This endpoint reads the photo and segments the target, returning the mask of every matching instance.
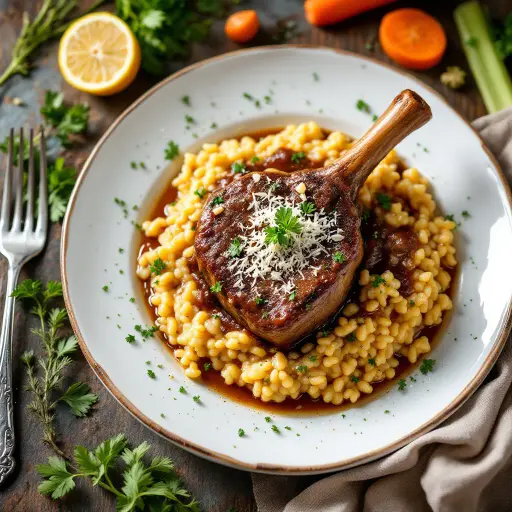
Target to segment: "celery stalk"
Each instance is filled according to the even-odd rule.
[[[486,18],[479,2],[472,0],[459,5],[454,12],[455,21],[469,65],[485,104],[490,113],[496,112],[512,105],[512,81],[502,60],[497,53],[490,36]]]

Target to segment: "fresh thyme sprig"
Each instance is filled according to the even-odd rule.
[[[56,443],[56,434],[54,426],[54,412],[57,404],[62,401],[70,406],[72,412],[77,416],[85,416],[91,407],[98,399],[97,395],[90,393],[87,385],[80,383],[75,383],[64,392],[60,388],[64,369],[72,362],[71,355],[77,350],[77,341],[74,336],[66,337],[60,334],[68,318],[66,309],[57,307],[51,307],[54,300],[62,296],[62,287],[60,283],[53,281],[49,281],[45,289],[40,281],[28,279],[18,285],[11,295],[32,305],[31,312],[39,318],[40,327],[31,331],[41,339],[44,354],[36,356],[32,350],[24,352],[21,358],[27,369],[28,384],[27,388],[32,394],[32,401],[28,406],[41,422],[43,430],[43,441],[62,457],[67,458]],[[42,375],[38,377],[36,367],[36,360],[42,370]]]
[[[148,466],[142,459],[151,446],[146,441],[133,449],[127,448],[127,439],[123,434],[118,435],[101,443],[93,452],[82,446],[76,446],[74,452],[75,464],[69,463],[57,457],[50,457],[47,464],[36,465],[36,469],[44,479],[39,486],[39,490],[42,494],[49,495],[54,499],[60,498],[75,488],[75,479],[87,477],[91,480],[93,486],[98,485],[116,496],[117,504],[116,509],[120,512],[129,512],[135,510],[155,510],[173,512],[199,512],[198,503],[183,486],[181,481],[175,472],[172,460],[166,457],[154,457]],[[119,489],[112,481],[118,481],[121,473],[124,485]],[[117,473],[116,478],[112,478],[113,471]]]
[[[24,76],[28,75],[31,66],[30,59],[33,53],[44,43],[62,34],[70,24],[69,14],[77,7],[77,0],[44,0],[44,1],[38,13],[34,19],[30,20],[27,11],[23,15],[23,25],[12,51],[11,60],[9,64],[0,77],[0,86],[4,84],[9,78],[16,74],[20,74]],[[94,10],[107,1],[105,0],[98,0],[85,14]]]

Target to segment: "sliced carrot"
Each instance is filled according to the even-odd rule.
[[[328,25],[336,23],[361,13],[392,3],[397,0],[307,0],[304,5],[306,18],[310,24],[318,26]]]
[[[391,12],[383,17],[379,30],[379,39],[383,50],[393,60],[406,68],[420,70],[431,68],[440,62],[446,50],[447,41],[445,31],[441,25],[435,18],[421,10],[412,8],[403,8]]]
[[[259,20],[256,11],[252,10],[242,10],[244,11],[239,11],[229,16],[225,25],[225,33],[230,39],[238,43],[245,43],[252,39],[255,36],[259,29]]]

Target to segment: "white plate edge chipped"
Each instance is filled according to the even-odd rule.
[[[483,379],[501,351],[510,328],[512,280],[506,248],[512,247],[511,195],[499,168],[468,124],[446,104],[439,95],[414,78],[369,59],[331,49],[287,46],[275,48],[259,48],[231,53],[198,63],[164,80],[138,100],[110,128],[87,160],[73,195],[63,228],[61,267],[66,304],[83,352],[102,382],[134,416],[161,435],[200,456],[241,469],[266,472],[299,474],[332,471],[371,461],[401,447],[439,424],[463,404]],[[434,372],[424,376],[416,369],[404,392],[396,387],[359,407],[318,416],[281,415],[245,407],[188,378],[158,337],[128,345],[125,338],[137,324],[151,325],[139,282],[134,274],[139,237],[131,221],[140,222],[150,213],[151,203],[165,188],[181,163],[177,159],[165,171],[164,148],[172,138],[184,150],[196,150],[201,144],[246,132],[314,119],[324,128],[340,130],[360,137],[372,122],[371,116],[355,108],[358,98],[365,101],[379,114],[404,87],[417,91],[432,106],[433,120],[400,144],[398,153],[430,179],[442,211],[463,222],[456,232],[459,266],[454,293],[454,313],[447,318],[438,343],[429,357],[437,361]],[[271,94],[270,105],[263,101],[260,108],[242,95],[246,92],[259,99]],[[127,201],[130,211],[126,220],[114,197]],[[131,169],[130,162],[145,162],[146,169]],[[190,130],[186,128],[185,115],[196,119]],[[461,211],[469,210],[472,217],[462,221]],[[191,107],[180,101],[185,94],[190,96]],[[147,376],[148,367],[156,373],[156,380]],[[240,427],[246,432],[244,437],[237,436]],[[139,205],[139,211],[131,211],[132,205]],[[275,424],[281,433],[270,430]],[[108,283],[108,293],[101,290]],[[199,394],[199,404],[192,399]]]

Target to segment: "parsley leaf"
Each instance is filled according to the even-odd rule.
[[[224,203],[224,199],[223,199],[222,195],[219,195],[214,198],[211,203],[212,206],[219,205],[223,203]]]
[[[344,254],[338,251],[333,255],[333,260],[337,263],[343,264],[346,260],[346,258]]]
[[[69,472],[65,461],[54,456],[50,456],[47,464],[42,464],[36,465],[36,471],[46,479],[41,482],[38,487],[39,492],[44,495],[50,495],[54,499],[60,498],[72,490],[76,486],[74,481],[75,475]]]
[[[399,379],[398,384],[398,390],[400,391],[404,391],[407,385],[405,379]]]
[[[267,226],[264,230],[266,234],[265,243],[268,244],[272,243],[281,245],[285,247],[291,244],[290,233],[300,234],[302,230],[302,226],[299,221],[298,217],[294,216],[291,208],[287,207],[280,207],[277,211],[275,217],[276,227]]]
[[[382,208],[387,211],[391,210],[392,201],[390,196],[386,194],[382,193],[378,193],[376,197],[377,201]]]
[[[371,113],[371,109],[369,105],[364,100],[360,99],[359,99],[356,104],[356,107],[359,111],[367,113]]]
[[[256,305],[263,305],[268,302],[267,299],[258,296],[258,297],[255,298],[255,301]]]
[[[179,152],[179,146],[175,142],[171,140],[168,144],[164,151],[164,155],[165,159],[171,161],[178,156]]]
[[[316,207],[314,203],[309,201],[305,201],[299,204],[299,208],[301,212],[304,216],[311,214],[316,211]]]
[[[160,258],[158,258],[149,266],[150,272],[154,275],[161,275],[167,267],[165,262]]]
[[[245,165],[241,162],[234,162],[231,167],[232,170],[234,174],[242,174],[247,172],[247,169]]]
[[[421,364],[420,369],[421,373],[425,375],[429,373],[429,372],[433,372],[436,362],[436,360],[430,359],[424,359]]]
[[[229,257],[234,258],[239,257],[244,249],[241,246],[241,242],[239,238],[234,238],[231,242],[227,252],[228,252]]]
[[[222,283],[219,281],[218,280],[215,284],[210,287],[210,290],[214,293],[220,293],[222,289]]]
[[[384,278],[380,276],[375,276],[374,280],[371,283],[372,287],[377,288],[382,284],[386,284],[384,283],[386,282]]]
[[[298,291],[294,290],[290,293],[289,298],[290,302],[291,301],[295,300],[297,293],[297,292]]]
[[[291,161],[294,163],[299,164],[301,160],[305,158],[306,156],[304,152],[296,152],[291,155]]]
[[[83,417],[87,415],[91,406],[98,401],[98,395],[90,392],[89,386],[83,383],[78,382],[71,385],[58,400],[65,402],[70,407],[73,414],[78,417]]]
[[[203,187],[199,187],[201,188],[195,190],[194,193],[196,195],[201,199],[207,194],[207,190]]]

